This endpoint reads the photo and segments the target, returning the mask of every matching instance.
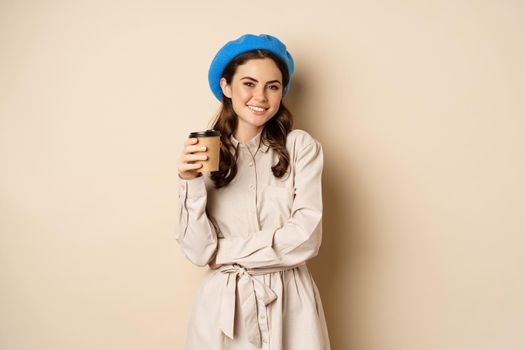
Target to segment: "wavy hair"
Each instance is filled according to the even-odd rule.
[[[212,124],[213,129],[220,131],[222,145],[220,151],[220,157],[219,170],[210,174],[216,188],[220,188],[229,184],[235,177],[237,173],[237,167],[238,149],[233,144],[230,137],[236,131],[238,123],[238,118],[233,108],[231,99],[227,97],[223,94],[221,107]],[[286,148],[286,139],[293,126],[293,117],[290,111],[286,108],[281,100],[280,106],[277,112],[264,126],[261,135],[261,142],[268,146],[276,152],[278,156],[278,162],[274,165],[270,167],[275,177],[280,178],[285,175],[289,167],[290,159],[288,151]],[[237,56],[228,64],[221,76],[226,79],[227,84],[231,85],[233,77],[236,71],[238,66],[242,65],[252,59],[257,59],[270,58],[275,62],[282,74],[283,82],[283,86],[287,86],[289,82],[290,78],[286,64],[276,55],[268,50],[259,49],[246,52]]]

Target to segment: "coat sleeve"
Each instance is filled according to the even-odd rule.
[[[207,193],[204,180],[204,175],[191,180],[186,180],[179,178],[179,220],[176,238],[185,256],[194,264],[200,266],[204,266],[212,259],[217,247],[217,237],[215,228],[206,213]]]
[[[321,181],[323,165],[323,154],[321,144],[311,137],[309,143],[299,149],[294,161],[295,172],[294,187],[295,193],[290,216],[282,227],[253,232],[246,238],[222,238],[218,240],[218,249],[216,259],[217,264],[226,264],[237,263],[249,268],[268,267],[283,267],[297,265],[317,255],[320,247],[322,236],[322,185]]]

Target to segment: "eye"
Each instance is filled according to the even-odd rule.
[[[253,87],[255,85],[251,82],[245,82],[242,84],[249,87]]]
[[[272,90],[278,91],[280,88],[280,86],[278,85],[271,85],[268,87]]]

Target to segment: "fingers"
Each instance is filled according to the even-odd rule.
[[[205,152],[207,149],[207,147],[203,145],[189,145],[184,148],[184,153],[190,153],[201,152]]]
[[[204,166],[200,161],[208,160],[208,155],[204,153],[208,148],[204,145],[199,145],[199,140],[196,138],[189,138],[185,140],[183,149],[180,158],[178,166],[179,175],[183,178],[188,179],[195,178],[198,174],[198,170]]]
[[[207,160],[208,158],[209,157],[205,154],[198,153],[200,154],[187,153],[189,154],[184,154],[182,157],[182,161],[185,162],[193,162],[201,160]]]
[[[193,172],[201,168],[204,165],[201,163],[179,163],[178,169],[179,173]]]
[[[189,138],[185,140],[184,145],[191,145],[196,144],[198,143],[198,139],[196,138]]]
[[[184,145],[183,153],[203,152],[207,150],[207,147],[204,145],[198,145],[198,139],[196,138],[189,138],[185,140]]]
[[[214,270],[219,268],[219,267],[223,265],[218,265],[216,262],[216,258],[212,258],[214,259],[208,263],[209,268]]]

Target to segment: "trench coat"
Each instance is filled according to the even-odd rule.
[[[306,131],[295,129],[287,135],[286,145],[290,158],[290,166],[286,175],[279,179],[273,175],[270,167],[278,162],[278,154],[262,140],[260,133],[247,142],[240,142],[231,135],[231,140],[237,151],[237,175],[228,185],[216,190],[207,172],[192,180],[179,179],[179,220],[176,238],[185,256],[195,265],[205,266],[214,259],[219,268],[207,270],[195,300],[188,326],[186,350],[329,350],[330,346],[324,313],[318,289],[305,263],[318,254],[322,238],[322,185],[323,153],[321,144]]]

